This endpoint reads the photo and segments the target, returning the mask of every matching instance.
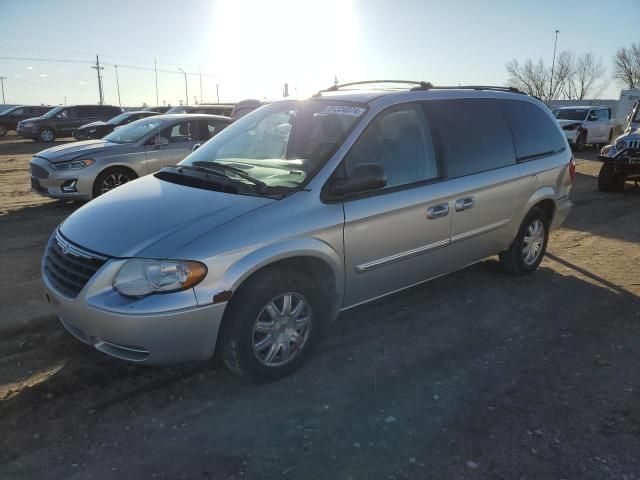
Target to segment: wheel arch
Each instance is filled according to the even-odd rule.
[[[317,239],[293,239],[266,246],[254,251],[236,262],[226,271],[219,283],[220,291],[229,292],[231,302],[234,293],[244,285],[247,280],[256,274],[268,268],[280,268],[294,269],[312,277],[314,281],[325,293],[331,308],[331,319],[335,318],[342,305],[344,293],[344,268],[342,256],[325,242]]]
[[[518,220],[519,220],[515,226],[515,230],[514,237],[524,219],[533,207],[540,207],[545,210],[547,217],[547,226],[551,226],[556,209],[556,192],[551,186],[544,186],[535,191],[529,198],[527,202],[521,211]]]

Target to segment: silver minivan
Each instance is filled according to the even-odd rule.
[[[514,274],[532,273],[542,261],[551,229],[560,226],[570,211],[569,195],[576,169],[566,138],[549,110],[538,100],[512,89],[495,87],[438,87],[422,82],[409,83],[405,90],[374,83],[362,91],[357,84],[334,87],[307,100],[285,100],[266,105],[238,120],[176,166],[170,166],[111,191],[77,210],[55,230],[44,253],[42,273],[47,295],[65,327],[80,340],[109,355],[145,365],[209,359],[216,351],[232,371],[258,379],[275,379],[287,374],[303,364],[325,325],[343,311],[498,254],[504,269]]]

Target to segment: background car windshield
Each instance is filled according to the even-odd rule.
[[[130,114],[128,113],[123,113],[121,114],[116,116],[110,119],[106,122],[107,124],[116,125],[130,116]]]
[[[573,120],[580,121],[585,119],[588,113],[588,109],[559,109],[554,112],[556,118],[562,120]]]
[[[144,118],[136,121],[115,130],[111,133],[102,139],[115,143],[132,143],[141,139],[159,127],[163,123],[159,120],[150,118]]]
[[[294,188],[301,185],[315,173],[342,142],[348,133],[362,117],[367,109],[342,102],[308,100],[310,101],[286,101],[274,103],[263,107],[247,115],[233,124],[182,161],[181,165],[190,165],[198,161],[214,161],[227,164],[243,170],[252,177],[262,181],[271,187],[283,187]]]
[[[41,117],[45,118],[52,118],[65,109],[65,107],[61,106],[57,107],[56,107],[50,110]]]
[[[175,107],[171,107],[166,113],[167,114],[171,114],[184,113],[186,112],[186,108],[183,106],[173,106]]]
[[[640,121],[640,108],[638,108],[635,112],[635,113],[632,119],[632,123],[639,123]]]

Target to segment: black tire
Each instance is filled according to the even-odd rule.
[[[218,353],[225,365],[235,374],[248,377],[254,381],[261,382],[272,381],[291,374],[307,360],[326,322],[324,315],[327,310],[325,300],[316,284],[307,276],[294,270],[268,267],[248,279],[234,295],[226,312],[218,344]],[[289,343],[289,351],[293,352],[290,360],[282,365],[270,366],[258,358],[259,353],[254,351],[254,346],[270,334],[265,333],[263,337],[255,339],[260,333],[254,330],[259,320],[270,316],[263,317],[269,303],[287,294],[299,296],[307,302],[308,308],[305,312],[309,320],[309,331],[301,347],[296,347],[294,343]],[[280,352],[275,355],[283,355],[280,342],[271,340],[269,350],[274,348]],[[283,332],[275,328],[279,335]]]
[[[93,199],[108,191],[121,185],[137,178],[137,175],[132,171],[123,167],[113,167],[107,169],[99,174],[96,179],[93,186]],[[106,189],[105,181],[106,182],[111,184],[110,188]],[[114,177],[114,182],[108,182],[109,177]]]
[[[36,137],[37,138],[32,138],[33,141],[37,143],[40,143],[40,139]]]
[[[0,137],[5,137],[8,132],[7,126],[0,124]]]
[[[598,178],[598,190],[605,192],[615,192],[624,190],[625,184],[625,175],[621,172],[615,172],[614,167],[611,165],[605,163],[601,167]]]
[[[38,131],[38,138],[40,142],[47,143],[52,142],[56,139],[56,134],[54,130],[48,127],[44,127]]]
[[[520,275],[531,273],[536,270],[543,259],[546,251],[549,235],[549,229],[550,221],[544,209],[537,207],[533,207],[528,213],[522,223],[516,236],[509,249],[499,254],[500,263],[504,270],[511,274]],[[543,239],[538,253],[534,260],[530,263],[525,261],[524,246],[525,248],[525,237],[530,236],[529,229],[535,222],[540,222],[543,227]]]
[[[585,131],[581,131],[578,135],[578,136],[575,143],[574,150],[578,152],[584,151],[586,147],[586,143],[587,135]]]

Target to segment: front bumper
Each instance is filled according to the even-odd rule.
[[[16,132],[18,136],[26,138],[37,138],[37,132],[35,128],[33,127],[26,128],[22,126],[18,126]]]
[[[81,200],[91,200],[94,180],[96,175],[94,171],[94,165],[82,169],[72,170],[55,170],[50,167],[50,163],[45,159],[40,157],[35,157],[30,161],[31,173],[31,184],[32,190],[44,196],[58,199]],[[73,186],[73,190],[69,189]],[[63,188],[67,188],[66,192]]]
[[[568,196],[558,200],[551,225],[549,230],[554,230],[560,227],[564,222],[568,216],[570,212],[573,205]]]
[[[117,293],[111,286],[115,274],[124,260],[112,259],[105,263],[89,281],[75,298],[70,298],[57,291],[42,271],[42,276],[48,299],[65,328],[83,342],[110,356],[132,362],[151,365],[167,364],[208,359],[213,355],[226,303],[221,303],[198,307],[192,290],[151,296],[140,299],[127,298]]]

